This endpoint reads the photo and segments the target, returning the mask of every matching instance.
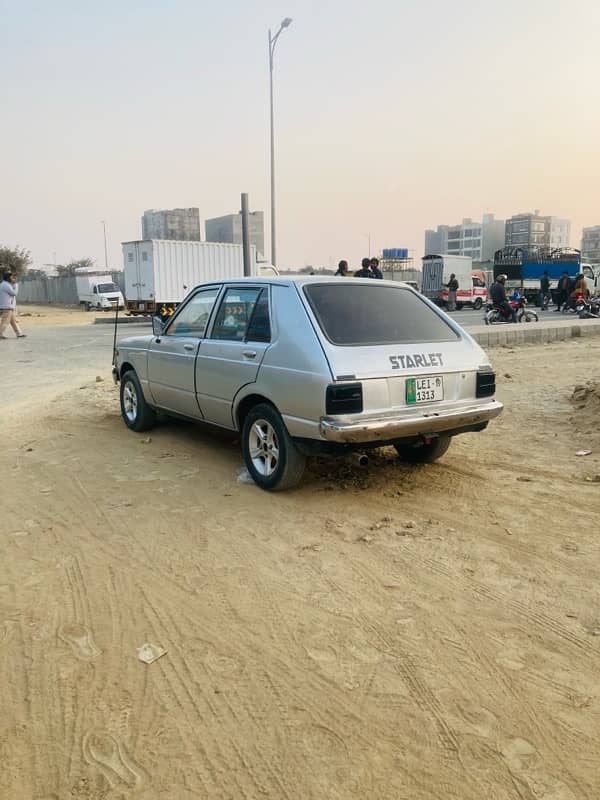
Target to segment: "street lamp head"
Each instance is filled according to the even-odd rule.
[[[284,18],[281,24],[281,29],[286,28],[290,26],[292,22],[292,18],[288,17]]]

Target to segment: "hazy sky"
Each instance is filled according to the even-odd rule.
[[[37,265],[90,255],[104,263],[101,220],[107,220],[111,265],[121,266],[120,241],[138,238],[143,209],[198,205],[202,219],[238,210],[240,192],[248,191],[252,208],[269,209],[267,29],[289,15],[295,20],[277,44],[276,70],[279,266],[335,263],[344,256],[355,265],[367,249],[366,233],[371,232],[374,248],[407,246],[422,255],[424,228],[492,211],[499,217],[534,209],[571,218],[576,247],[582,225],[600,224],[600,3],[596,0],[508,0],[496,3],[461,0],[285,0],[278,2],[175,0],[44,0],[1,0],[0,243],[30,247]]]

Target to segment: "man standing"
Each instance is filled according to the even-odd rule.
[[[7,339],[4,332],[9,324],[14,331],[17,338],[23,338],[27,335],[22,332],[16,320],[16,297],[18,293],[18,286],[16,280],[16,276],[10,272],[4,273],[2,282],[0,282],[0,339]]]
[[[375,277],[372,272],[370,266],[372,261],[368,258],[363,258],[361,264],[361,269],[354,273],[354,277],[363,278],[373,278]]]
[[[341,260],[338,265],[338,270],[334,275],[344,277],[350,277],[350,274],[348,266],[348,262],[345,260]]]
[[[547,270],[545,270],[541,279],[540,280],[540,308],[543,312],[547,307],[547,303],[546,299],[550,293],[550,285],[549,274]]]
[[[370,266],[373,278],[378,279],[383,279],[383,275],[379,267],[379,261],[376,257],[372,257],[370,262]]]
[[[445,285],[448,290],[448,311],[456,311],[456,301],[459,284],[454,273],[452,273],[449,280],[448,284]]]
[[[558,284],[558,289],[557,306],[556,311],[560,312],[563,306],[568,302],[571,286],[571,280],[567,272],[563,272]]]

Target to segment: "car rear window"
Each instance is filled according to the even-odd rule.
[[[403,343],[455,341],[460,337],[442,317],[417,295],[403,287],[392,287],[376,283],[372,285],[344,282],[333,284],[309,284],[304,287],[304,292],[324,334],[331,343],[342,346],[377,345]]]

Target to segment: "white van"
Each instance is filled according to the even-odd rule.
[[[78,298],[80,305],[84,306],[85,310],[89,311],[93,308],[100,310],[120,309],[124,309],[124,297],[113,281],[111,273],[91,268],[79,268],[75,273]]]

